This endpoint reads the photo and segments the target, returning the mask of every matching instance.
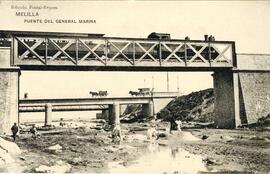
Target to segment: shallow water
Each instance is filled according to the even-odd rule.
[[[109,169],[110,173],[167,173],[178,173],[178,174],[182,173],[191,174],[196,173],[200,171],[208,171],[204,164],[200,155],[195,155],[188,152],[184,150],[179,147],[167,147],[159,146],[154,143],[150,143],[148,147],[148,152],[144,155],[133,164],[129,166],[123,166],[123,162],[113,162],[109,163]]]

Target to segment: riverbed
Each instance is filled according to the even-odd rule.
[[[182,173],[213,172],[217,171],[228,172],[249,172],[270,173],[269,157],[270,149],[269,132],[261,132],[249,130],[231,130],[209,129],[190,129],[181,131],[175,131],[171,134],[166,131],[166,123],[146,123],[122,124],[123,141],[119,144],[112,143],[111,132],[92,125],[84,124],[78,124],[74,127],[56,128],[56,133],[51,133],[41,132],[41,136],[36,139],[34,139],[27,133],[21,135],[18,140],[17,143],[24,153],[19,158],[23,171],[20,172],[35,172],[35,169],[42,165],[51,166],[60,160],[72,166],[69,172],[76,173],[82,172],[91,173],[175,173]],[[146,132],[150,127],[154,127],[163,135],[157,140],[151,140],[147,139]],[[61,151],[53,153],[47,150],[49,146],[58,145],[62,147]],[[207,137],[204,141],[201,137]]]

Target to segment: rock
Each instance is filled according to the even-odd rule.
[[[183,132],[179,132],[180,136],[180,139],[183,141],[197,141],[202,140],[198,138],[193,135],[189,132],[187,132],[181,131]]]
[[[139,140],[143,141],[147,139],[148,138],[144,135],[140,134],[132,134],[134,135],[129,135],[129,138],[133,140]]]
[[[35,172],[42,173],[63,173],[70,172],[71,168],[71,166],[69,164],[62,161],[57,161],[55,165],[54,166],[50,166],[42,165],[37,168],[35,168]]]
[[[220,136],[220,139],[227,141],[225,142],[230,142],[234,140],[234,138],[232,138],[232,137],[228,135],[223,135],[225,136]]]
[[[82,158],[80,157],[76,158],[74,158],[70,160],[69,161],[70,164],[74,165],[78,165],[82,162]]]
[[[19,159],[23,161],[27,160],[23,157],[21,156],[20,156]]]
[[[104,150],[109,153],[113,153],[117,151],[119,149],[112,147],[105,147]]]
[[[21,151],[17,144],[16,144],[13,142],[7,141],[2,138],[0,138],[0,147],[5,150],[11,155],[17,155],[21,154]]]
[[[254,136],[249,139],[251,140],[262,140],[263,142],[263,140],[267,141],[269,139],[267,137],[259,136]]]
[[[91,130],[90,127],[83,127],[82,129],[84,133],[88,133],[92,131]]]
[[[14,162],[14,160],[8,152],[7,154],[7,151],[0,148],[0,165],[2,165],[9,164]]]
[[[47,150],[52,153],[58,153],[62,152],[62,147],[58,144],[56,144],[56,145],[48,147]]]
[[[159,131],[158,136],[160,139],[161,137],[164,138],[169,136],[170,135],[166,132],[160,132]]]
[[[117,149],[121,150],[125,149],[130,150],[135,148],[135,147],[127,145],[121,145],[117,147],[119,148]]]
[[[144,123],[146,124],[142,124],[142,127],[148,127],[152,126],[148,123]]]
[[[88,163],[89,167],[94,168],[99,168],[104,167],[104,163],[100,160],[91,160],[90,162],[89,160],[89,165]],[[113,160],[115,160],[114,158]]]
[[[98,126],[98,125],[93,128],[97,130],[102,130],[104,128],[102,126]]]
[[[106,124],[106,120],[102,119],[100,119],[96,121],[98,122],[96,123]]]
[[[203,162],[207,163],[205,164],[208,165],[222,165],[222,163],[217,161],[217,160],[214,159],[210,157],[207,157],[203,159]]]
[[[210,136],[204,135],[203,135],[201,139],[204,140],[208,138]]]
[[[79,151],[77,149],[71,148],[70,147],[70,151],[77,153]]]

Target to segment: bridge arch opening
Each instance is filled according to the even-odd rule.
[[[213,87],[212,72],[169,72],[167,75],[167,72],[88,72],[90,71],[82,72],[76,72],[64,71],[60,72],[52,71],[22,71],[20,78],[20,99],[25,98],[25,92],[30,99],[41,99],[74,98],[93,98],[89,93],[89,91],[107,90],[108,94],[107,98],[114,97],[131,97],[129,93],[130,90],[138,90],[138,88],[148,88],[158,93],[156,95],[167,95],[166,93],[168,92],[180,93],[176,95],[182,95],[204,89]],[[82,113],[83,109],[79,111],[68,110],[71,112],[65,112],[61,111],[61,108],[53,111],[53,120],[59,120],[60,118],[77,119],[88,119],[96,117],[97,113],[101,113],[102,107],[106,107],[106,105],[97,105],[95,109],[93,105],[93,111],[88,111],[92,108],[90,108]],[[21,113],[20,116],[22,122],[27,121],[27,118],[31,120],[37,120],[41,121],[44,120],[44,113]],[[153,99],[156,101],[153,110],[154,114],[155,114],[168,104],[171,99],[166,100],[162,99]],[[122,104],[120,114],[124,112],[126,104]],[[169,76],[169,91],[167,91],[167,86],[168,74]],[[148,107],[141,104],[143,108]],[[32,114],[34,118],[31,117]]]
[[[18,120],[18,111],[21,95],[19,86],[20,76],[20,71],[30,70],[47,71],[123,71],[121,72],[132,71],[136,72],[172,71],[183,72],[181,71],[213,72],[213,83],[215,98],[215,111],[218,118],[216,124],[223,128],[234,128],[241,124],[243,119],[250,123],[254,123],[258,119],[259,115],[266,116],[269,112],[269,81],[269,55],[263,54],[235,54],[235,41],[195,40],[184,40],[141,38],[117,38],[98,36],[90,36],[86,34],[61,33],[22,32],[10,31],[1,31],[0,56],[1,60],[0,69],[0,87],[3,92],[1,98],[0,112],[3,116],[0,126],[4,132],[10,131],[10,125]],[[65,83],[60,80],[55,83],[54,87],[48,87],[52,91],[57,87]],[[143,80],[142,84],[146,86],[147,82]],[[126,86],[120,83],[121,89]],[[254,89],[251,93],[248,89]],[[36,96],[41,95],[36,92]],[[84,75],[79,78],[83,79]]]

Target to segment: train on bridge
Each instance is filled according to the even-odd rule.
[[[217,41],[212,39],[204,40],[195,40],[191,41],[187,36],[184,40],[172,40],[169,33],[152,33],[146,38],[122,38],[106,37],[102,34],[78,34],[78,36],[70,34],[62,34],[62,35],[50,33],[24,32],[10,32],[0,31],[0,46],[11,46],[15,49],[14,52],[18,58],[14,63],[19,63],[22,59],[24,64],[31,61],[32,65],[35,59],[39,63],[41,62],[45,64],[51,61],[72,61],[75,65],[79,62],[88,62],[92,60],[96,60],[105,64],[105,61],[126,61],[131,63],[143,61],[155,61],[189,63],[195,62],[208,63],[216,59],[220,62],[228,63],[227,59],[218,59],[221,57],[225,56],[219,48],[220,44],[226,46],[227,42]],[[14,42],[13,46],[10,42]]]

